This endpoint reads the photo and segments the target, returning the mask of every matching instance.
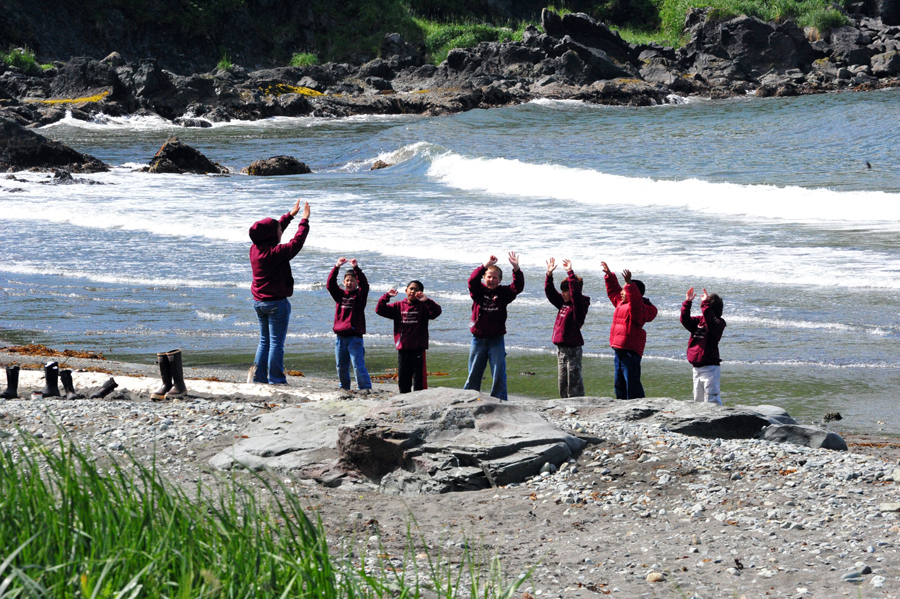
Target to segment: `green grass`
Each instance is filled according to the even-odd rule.
[[[514,27],[500,27],[479,23],[444,23],[418,18],[414,20],[424,35],[424,44],[433,64],[438,64],[444,60],[453,48],[471,48],[482,42],[498,42],[521,41],[526,23],[515,24]]]
[[[43,68],[36,61],[33,51],[27,48],[12,48],[6,53],[0,52],[0,60],[8,65],[19,69],[26,73],[34,73],[39,71]]]
[[[299,67],[312,66],[318,64],[317,56],[313,53],[294,53],[290,61],[290,66]]]
[[[223,55],[217,64],[217,69],[223,71],[231,71],[234,66],[230,59],[227,55]]]
[[[20,432],[18,437],[4,439],[0,453],[0,597],[52,597],[80,599],[151,597],[173,598],[288,597],[352,599],[418,598],[426,588],[435,599],[455,598],[464,584],[474,598],[508,599],[525,578],[503,585],[499,570],[476,560],[473,551],[461,557],[464,568],[449,568],[450,559],[431,554],[421,573],[416,566],[413,538],[409,532],[404,568],[398,572],[387,564],[367,570],[363,552],[338,550],[339,555],[356,555],[356,562],[331,554],[320,522],[309,519],[292,491],[265,475],[248,474],[248,484],[234,478],[223,481],[215,494],[198,482],[192,496],[160,475],[152,461],[148,466],[131,457],[121,462],[98,459],[68,441],[61,429],[59,441],[48,446]]]

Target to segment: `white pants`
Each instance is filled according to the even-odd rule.
[[[709,366],[693,367],[693,394],[695,402],[707,402],[722,405],[720,394],[720,365],[707,365]]]

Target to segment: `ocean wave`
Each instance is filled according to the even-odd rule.
[[[83,279],[96,283],[109,284],[115,286],[136,286],[160,289],[197,288],[225,288],[250,289],[250,282],[211,281],[198,279],[137,277],[118,274],[104,274],[72,269],[63,269],[43,264],[20,264],[0,264],[0,271],[12,274],[60,277],[66,279]]]

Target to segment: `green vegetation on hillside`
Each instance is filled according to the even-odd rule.
[[[294,489],[272,477],[249,473],[242,479],[223,480],[215,491],[198,484],[191,494],[163,478],[154,466],[130,457],[118,463],[96,458],[67,440],[63,429],[58,444],[48,446],[22,433],[16,440],[5,438],[0,449],[0,596],[99,599],[146,597],[178,598],[293,597],[320,599],[454,598],[463,593],[481,599],[508,599],[527,577],[521,576],[507,583],[494,562],[482,561],[471,548],[447,556],[440,550],[421,548],[410,531],[401,568],[390,562],[382,547],[367,549],[365,544],[347,538],[330,550],[322,525],[306,516]],[[425,564],[415,558],[424,549],[427,559]]]
[[[414,20],[424,34],[424,44],[433,64],[438,64],[446,58],[450,50],[456,48],[468,48],[476,46],[479,42],[498,42],[521,41],[525,25],[520,23],[515,30],[507,27],[497,27],[488,24],[474,23],[440,23],[423,19]]]

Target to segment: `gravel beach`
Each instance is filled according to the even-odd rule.
[[[349,543],[368,548],[361,557],[393,561],[397,567],[426,566],[427,556],[444,555],[453,563],[465,548],[488,561],[495,554],[507,579],[535,567],[518,594],[525,599],[611,595],[623,597],[900,597],[900,439],[842,433],[852,451],[839,452],[752,440],[710,440],[683,436],[635,423],[600,424],[592,421],[590,402],[564,400],[544,401],[513,397],[565,429],[596,438],[576,460],[519,484],[473,492],[411,497],[386,496],[367,483],[325,488],[309,481],[286,478],[282,481],[319,515],[337,553]],[[0,437],[4,444],[14,442],[17,427],[53,444],[62,427],[75,442],[99,455],[155,457],[160,470],[172,480],[193,487],[199,479],[212,485],[220,475],[207,464],[210,457],[240,438],[248,423],[263,412],[325,400],[352,400],[356,395],[339,391],[335,381],[294,377],[279,390],[244,382],[247,373],[232,369],[184,369],[191,398],[174,402],[152,402],[144,400],[159,383],[152,366],[73,358],[56,358],[73,369],[76,389],[85,394],[113,375],[120,386],[106,400],[23,399],[44,384],[40,370],[21,370],[19,400],[0,400]],[[388,398],[396,392],[395,384],[377,383],[366,399]],[[47,358],[0,354],[0,362],[41,363]],[[406,554],[410,537],[418,545]],[[93,367],[107,372],[77,371]]]

